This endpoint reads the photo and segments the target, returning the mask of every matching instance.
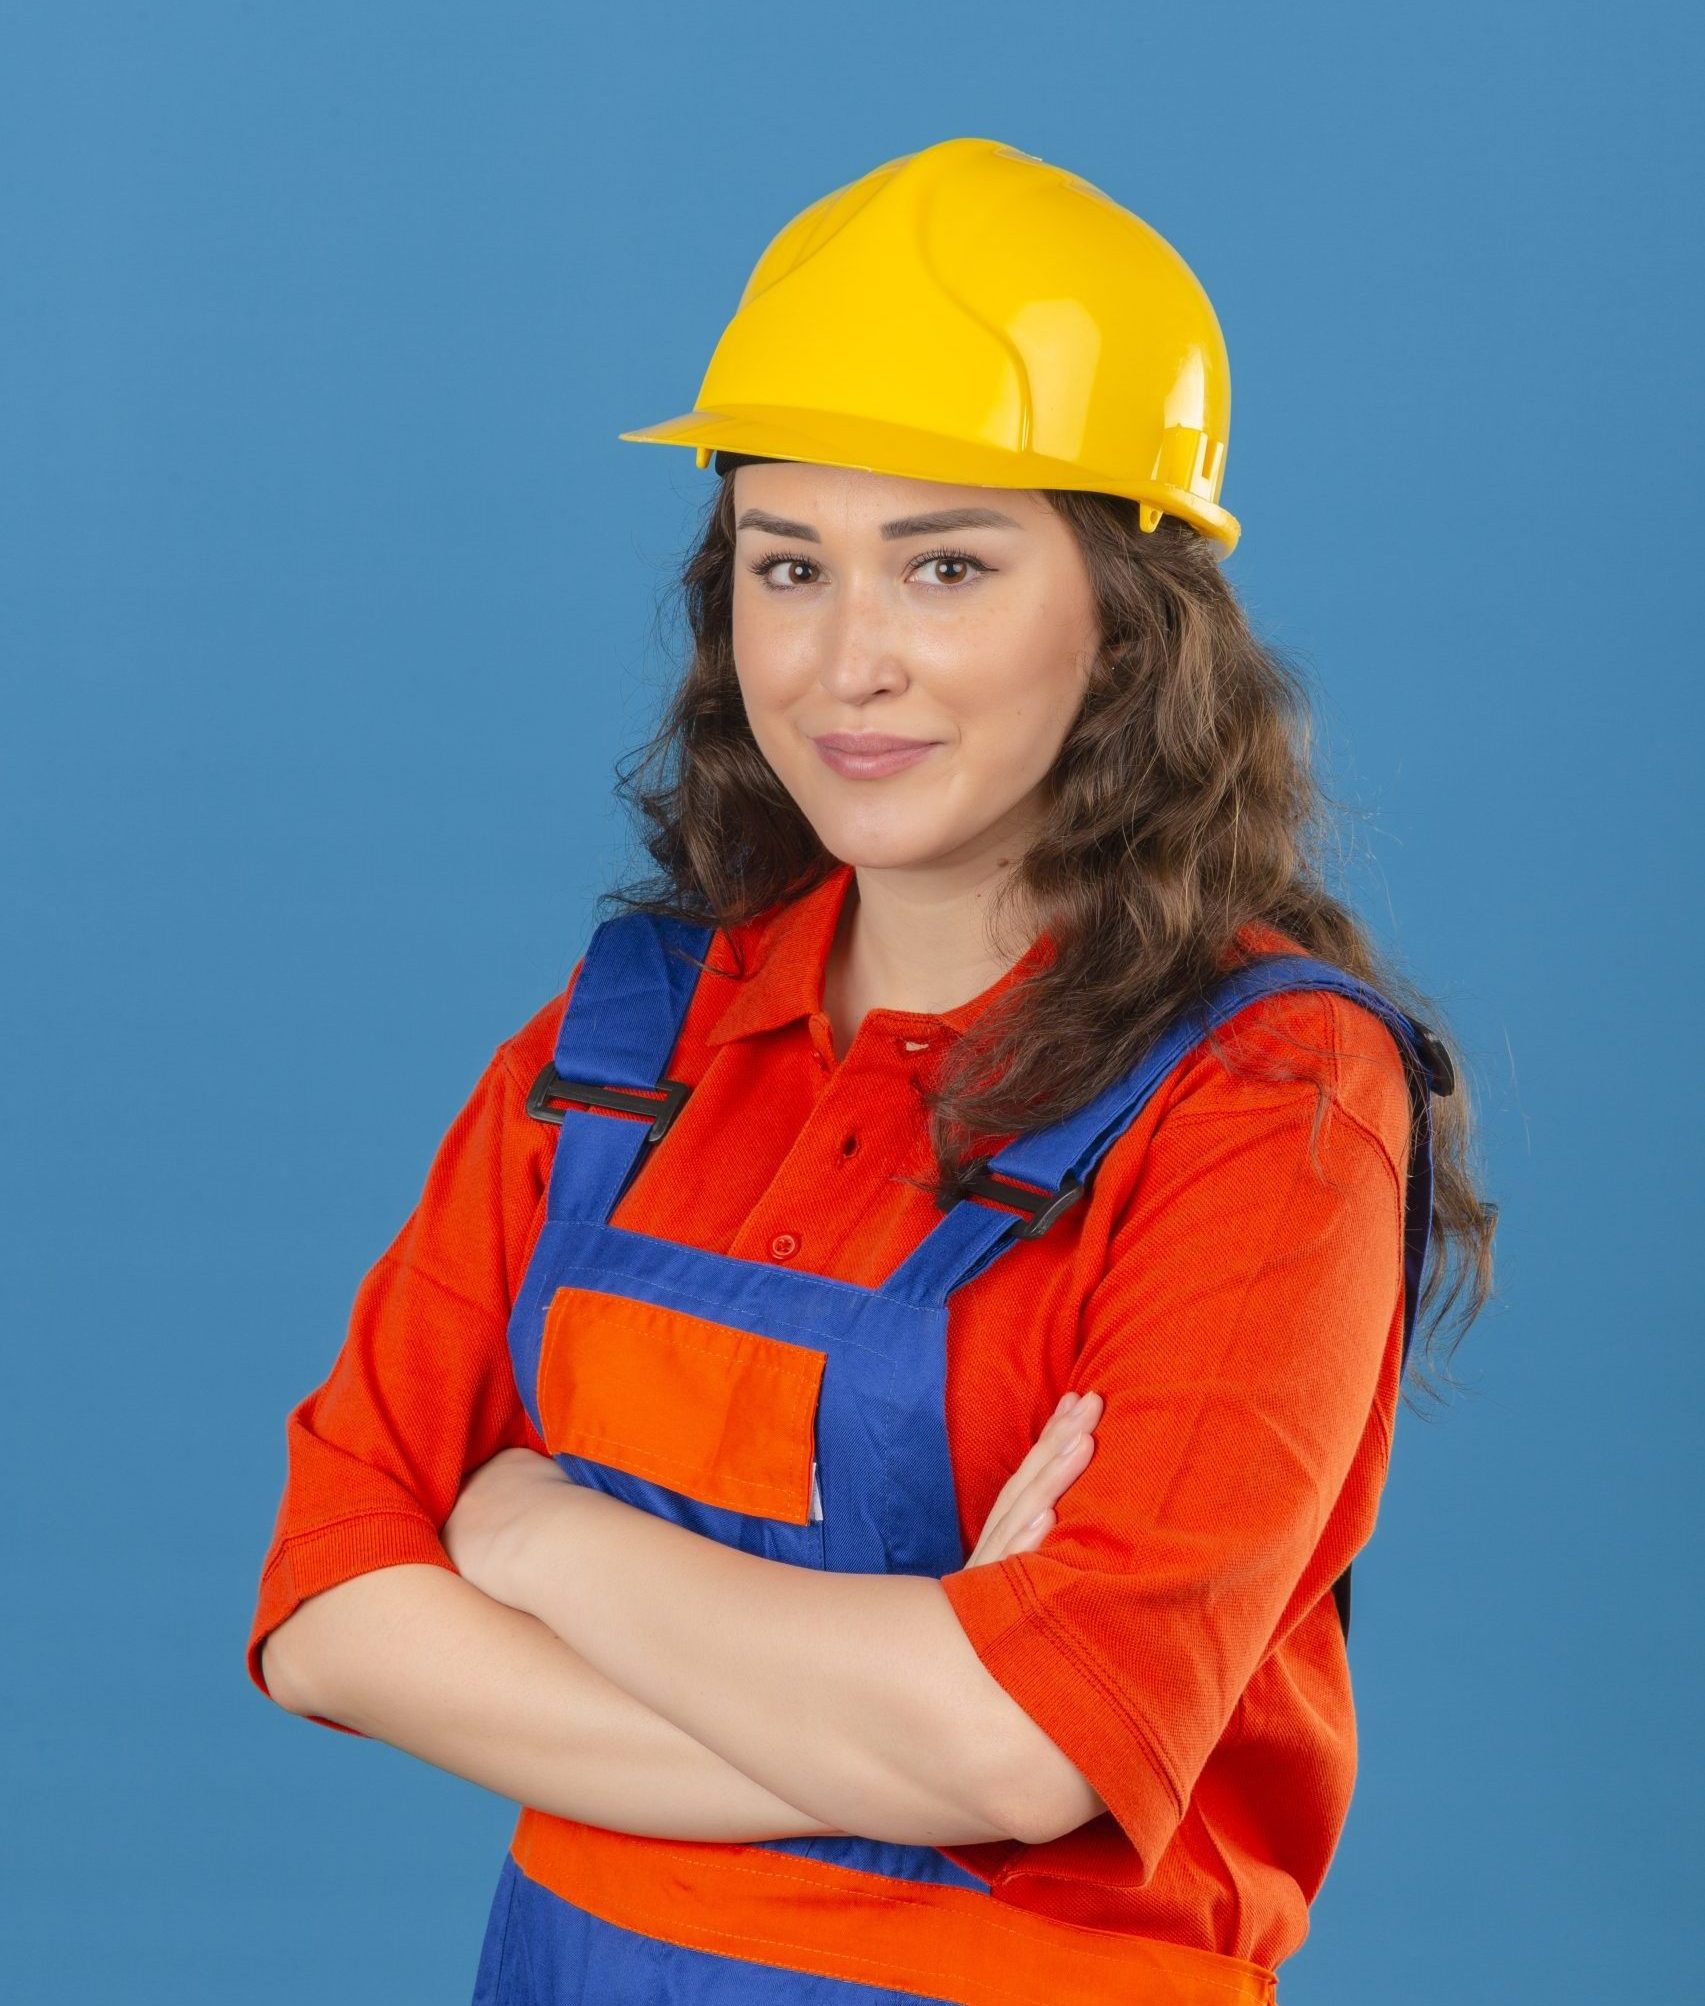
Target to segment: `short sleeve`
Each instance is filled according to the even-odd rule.
[[[1137,1160],[1110,1233],[1106,1265],[1086,1300],[1072,1387],[1104,1397],[1091,1464],[1061,1498],[1056,1523],[1038,1549],[945,1576],[943,1589],[985,1667],[1095,1787],[1151,1874],[1250,1678],[1292,1619],[1319,1601],[1372,1526],[1365,1514],[1334,1514],[1359,1451],[1374,1442],[1383,1474],[1402,1329],[1402,1216],[1409,1110],[1401,1053],[1376,1015],[1341,997],[1312,992],[1271,999],[1245,1013],[1316,1049],[1332,1094],[1317,1130],[1313,1079],[1250,1080],[1205,1053],[1193,1058],[1147,1135],[1131,1129],[1103,1162],[1108,1169],[1128,1142]]]
[[[286,1475],[247,1645],[249,1675],[264,1694],[261,1644],[305,1599],[362,1572],[413,1561],[455,1570],[439,1535],[468,1473],[507,1446],[544,1448],[518,1396],[508,1352],[507,1321],[534,1239],[556,1131],[525,1112],[525,1067],[550,1055],[566,993],[495,1053],[434,1153],[419,1200],[400,1230],[359,1284],[345,1337],[327,1379],[290,1412],[285,1423]],[[360,1732],[319,1716],[307,1716],[346,1733]]]

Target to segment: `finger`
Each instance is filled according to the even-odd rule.
[[[1086,1431],[1073,1439],[1045,1462],[1023,1487],[1014,1502],[1012,1516],[1022,1526],[1036,1511],[1054,1506],[1060,1497],[1082,1473],[1092,1459],[1094,1450],[1094,1432]]]
[[[1087,1428],[1093,1427],[1100,1417],[1101,1403],[1099,1394],[1092,1392],[1078,1398],[1072,1407],[1056,1409],[1013,1475],[1020,1482],[1040,1468],[1062,1447]]]
[[[1083,1442],[1101,1415],[1101,1395],[1090,1392],[1068,1414],[1058,1414],[1047,1424],[1025,1457],[1006,1481],[989,1512],[989,1521],[1008,1521],[1017,1513],[1035,1513],[1040,1505],[1049,1505],[1083,1466]]]
[[[1067,1409],[1064,1397],[1030,1449],[995,1498],[986,1517],[971,1564],[979,1563],[983,1555],[1004,1550],[1004,1545],[1042,1506],[1051,1506],[1060,1489],[1076,1477],[1084,1463],[1081,1449],[1074,1459],[1050,1469],[1059,1450],[1096,1424],[1102,1409],[1101,1396],[1093,1390],[1079,1397],[1074,1407]]]
[[[1004,1508],[991,1514],[981,1542],[1002,1551],[1010,1550],[1039,1512],[1051,1512],[1059,1498],[1093,1458],[1093,1435],[1087,1433],[1077,1438],[1064,1454],[1051,1457],[1028,1482],[1018,1486]]]
[[[1083,1464],[1083,1443],[1092,1434],[1101,1415],[1101,1395],[1088,1393],[1066,1414],[1058,1414],[1038,1436],[1035,1445],[1013,1473],[1013,1501],[1040,1486],[1051,1493],[1042,1500],[1050,1505],[1063,1477],[1069,1482]]]
[[[1001,1489],[991,1507],[990,1518],[1008,1508],[1018,1492],[1059,1444],[1069,1438],[1075,1416],[1075,1407],[1068,1409],[1067,1402],[1077,1402],[1078,1396],[1068,1393],[1063,1395],[1032,1445]]]

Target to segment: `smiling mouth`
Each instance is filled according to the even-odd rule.
[[[812,741],[820,757],[834,771],[848,778],[875,778],[910,767],[938,748],[938,742],[901,741],[876,739],[862,743],[851,735],[841,739],[832,734]]]

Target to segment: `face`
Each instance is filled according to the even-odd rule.
[[[1079,707],[1100,638],[1088,570],[1068,525],[1038,496],[1022,491],[932,482],[804,463],[781,462],[736,468],[733,648],[745,709],[758,746],[829,852],[841,861],[877,869],[929,865],[973,870],[1016,855],[1043,811],[1043,782]]]

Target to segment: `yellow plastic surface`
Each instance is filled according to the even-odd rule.
[[[757,263],[712,356],[691,412],[618,435],[624,440],[693,446],[702,468],[717,448],[969,485],[1097,490],[1136,499],[1145,530],[1167,513],[1184,518],[1230,551],[1240,525],[1219,503],[1229,432],[1229,369],[1222,333],[1208,297],[1183,259],[1154,229],[1082,178],[992,139],[954,138],[891,161],[809,205],[774,237]]]

